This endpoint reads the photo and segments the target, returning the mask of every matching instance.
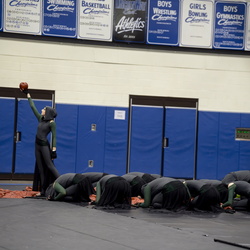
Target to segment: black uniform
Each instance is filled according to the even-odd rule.
[[[126,207],[126,206],[130,207],[131,203],[131,190],[129,182],[127,181],[123,178],[119,176],[115,175],[105,175],[105,176],[101,178],[99,182],[97,184],[97,188],[96,193],[97,191],[96,204],[98,206],[107,206],[122,207]]]
[[[41,184],[40,187],[41,195],[44,195],[46,189],[55,179],[59,177],[59,173],[54,164],[51,157],[51,152],[49,143],[47,139],[48,134],[52,132],[52,147],[56,147],[56,125],[54,119],[57,115],[56,110],[51,107],[45,107],[45,116],[43,116],[38,112],[32,99],[28,98],[29,103],[33,112],[38,120],[38,125],[36,135],[35,148],[36,166],[39,171]],[[33,186],[33,190],[38,190],[38,187]],[[38,180],[34,180],[35,183]]]
[[[141,177],[134,175],[127,173],[129,174],[122,175],[122,177],[130,183],[131,189],[131,196],[133,197],[142,196],[142,194],[141,189],[144,184],[146,184],[146,183]]]
[[[144,203],[140,205],[143,207],[147,207],[152,206],[155,208],[164,208],[170,210],[176,210],[186,206],[188,204],[189,200],[189,195],[187,189],[187,187],[179,180],[167,177],[162,177],[154,180],[146,184],[142,187],[142,190],[144,194]]]
[[[244,181],[250,183],[250,170],[241,170],[239,171],[231,172],[226,175],[222,180],[222,182],[226,185],[231,184],[229,183],[234,183],[236,181]]]
[[[185,182],[189,190],[192,200],[190,204],[190,209],[201,210],[217,212],[218,211],[223,211],[220,207],[220,194],[218,190],[212,185],[207,183],[202,180],[187,180]]]
[[[84,176],[81,174],[72,173],[68,173],[60,176],[56,179],[54,183],[49,186],[46,191],[46,197],[50,200],[60,201],[61,200],[70,200],[78,202],[89,202],[90,200],[89,196],[95,193],[93,186],[88,177]]]

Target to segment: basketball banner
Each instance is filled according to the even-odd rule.
[[[40,35],[41,33],[41,17],[42,7],[41,9],[42,4],[42,0],[5,0],[4,13],[4,31],[6,32],[21,33],[27,34]]]
[[[44,9],[43,16],[43,35],[52,36],[68,37],[72,37],[72,38],[76,37],[76,12],[77,0],[44,0],[43,11]]]
[[[113,9],[113,0],[81,0],[78,7],[79,11],[78,12],[78,38],[83,39],[91,40],[108,41],[112,41],[112,31]]]

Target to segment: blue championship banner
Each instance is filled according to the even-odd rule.
[[[21,33],[26,34],[41,35],[41,24],[42,0],[5,0],[4,13],[4,23],[3,27],[5,32]]]
[[[114,16],[113,33],[113,38],[115,41],[128,42],[141,43],[145,43],[146,33],[146,22],[147,0],[115,0]]]
[[[113,10],[113,0],[79,0],[79,5],[78,10],[79,8],[78,27],[78,38],[83,39],[91,40],[108,41],[112,41],[112,32]]]
[[[244,41],[245,21],[246,3],[240,2],[231,2],[219,1],[215,3],[215,19],[214,42],[214,48],[221,49],[229,49],[242,50],[244,47]]]
[[[214,0],[182,0],[181,7],[181,14],[180,37],[180,46],[191,47],[212,48],[213,23],[214,13]]]
[[[76,5],[77,7],[76,1],[78,0],[44,0],[43,13],[43,35],[52,36],[69,37],[73,38],[76,37]]]
[[[248,3],[247,6],[247,13],[246,17],[247,16],[246,20],[247,20],[246,26],[245,37],[245,50],[248,50],[249,52],[250,48],[250,3]]]
[[[3,29],[3,25],[2,27],[3,21],[3,0],[0,0],[0,31],[4,30]]]
[[[148,18],[147,41],[148,44],[153,44],[166,45],[177,46],[179,41],[178,42],[179,20],[179,13],[180,1],[178,0],[164,1],[166,0],[150,0],[148,4]]]

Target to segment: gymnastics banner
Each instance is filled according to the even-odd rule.
[[[246,24],[245,39],[245,50],[250,50],[250,3],[248,3],[247,6],[247,13],[246,15],[247,19],[246,17],[247,22]]]
[[[52,36],[68,37],[72,37],[72,38],[76,37],[76,5],[77,7],[76,1],[78,0],[44,0],[43,11],[44,9],[43,18],[43,35]]]
[[[148,44],[152,44],[169,45],[176,46],[178,45],[179,17],[179,11],[180,1],[178,0],[164,1],[166,0],[149,0],[148,7],[148,18],[147,41]]]
[[[108,41],[112,41],[112,31],[113,9],[113,0],[80,0],[78,10],[79,8],[78,15],[78,38],[83,39],[91,40]]]
[[[4,32],[23,33],[27,34],[40,35],[41,33],[41,15],[42,7],[41,9],[42,3],[41,5],[42,0],[5,0],[4,13]]]
[[[113,35],[115,41],[141,43],[145,43],[146,31],[146,18],[147,4],[147,0],[115,0],[114,14]]]
[[[212,48],[212,40],[213,28],[214,6],[214,0],[182,0],[181,5],[181,13],[180,36],[180,46],[191,47],[208,48]]]
[[[217,1],[215,4],[215,18],[214,41],[214,48],[223,49],[229,49],[242,50],[244,47],[244,39],[245,21],[246,3],[240,2],[233,2]]]
[[[3,25],[2,27],[3,23],[3,0],[0,0],[0,31],[4,30],[3,29]]]

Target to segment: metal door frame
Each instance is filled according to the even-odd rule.
[[[176,107],[191,108],[195,108],[196,110],[195,132],[194,159],[194,172],[193,179],[196,179],[197,171],[197,153],[198,131],[198,98],[189,98],[173,97],[151,96],[129,95],[129,105],[128,128],[128,137],[127,150],[127,154],[126,173],[130,173],[130,165],[131,143],[131,139],[132,117],[132,106],[134,105],[147,106],[159,106],[163,107],[164,110],[163,115],[163,119],[165,116],[165,108],[168,107]],[[161,175],[163,175],[164,160],[164,149],[162,145],[162,154],[161,171]],[[165,120],[164,119],[162,130],[163,136],[165,133],[165,128],[164,124]],[[163,141],[162,144],[164,143]]]
[[[13,98],[15,99],[14,122],[13,141],[13,145],[12,166],[12,172],[10,173],[0,173],[0,179],[7,180],[32,180],[33,178],[33,174],[16,174],[14,173],[15,169],[16,151],[16,134],[17,126],[18,104],[18,99],[26,99],[25,94],[22,93],[19,88],[0,87],[0,97]],[[33,89],[29,89],[29,93],[30,93],[33,100],[48,100],[52,102],[52,106],[55,107],[55,91],[53,90],[45,90]]]

